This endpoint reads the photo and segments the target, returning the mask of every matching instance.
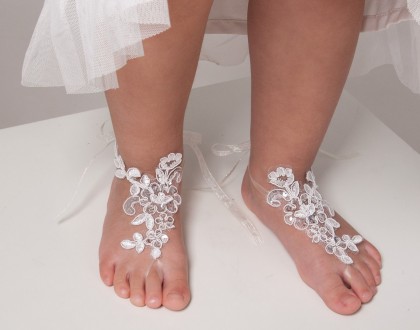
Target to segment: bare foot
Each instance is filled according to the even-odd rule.
[[[242,184],[242,194],[244,201],[250,210],[271,230],[276,234],[294,261],[301,277],[306,284],[316,291],[330,309],[341,314],[352,314],[359,310],[362,304],[370,301],[377,292],[377,287],[381,281],[381,257],[379,252],[372,244],[365,240],[357,245],[359,252],[355,254],[349,253],[354,263],[350,265],[346,265],[333,255],[326,253],[324,244],[314,244],[304,231],[300,231],[284,222],[284,214],[282,208],[275,208],[266,203],[266,196],[252,183],[247,169]],[[354,228],[336,213],[335,219],[342,225],[336,232],[337,236],[344,234],[352,236],[357,234]]]
[[[117,295],[122,298],[130,298],[131,303],[138,307],[146,306],[153,308],[165,307],[171,310],[182,310],[190,303],[190,291],[188,281],[188,263],[184,244],[181,219],[179,213],[173,214],[175,227],[168,232],[169,240],[162,249],[162,256],[155,261],[150,255],[150,250],[148,246],[143,252],[138,254],[135,249],[128,250],[123,249],[120,244],[122,240],[132,239],[134,231],[144,235],[146,230],[143,226],[134,226],[130,224],[133,217],[126,215],[121,207],[129,195],[130,185],[128,181],[114,178],[111,188],[99,252],[101,278],[106,285],[113,286]]]

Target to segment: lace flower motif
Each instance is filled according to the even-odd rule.
[[[294,180],[294,176],[291,169],[289,168],[278,167],[275,171],[269,173],[268,178],[270,183],[280,188],[282,188],[291,184]]]
[[[142,174],[140,170],[136,168],[130,168],[127,170],[121,157],[116,152],[115,160],[114,160],[116,168],[115,176],[121,179],[127,179],[131,184],[130,191],[130,195],[123,204],[123,209],[126,214],[132,216],[136,216],[132,219],[131,224],[137,226],[144,224],[147,230],[144,236],[136,231],[133,236],[133,240],[123,240],[120,245],[125,249],[134,249],[139,253],[143,252],[146,246],[151,247],[151,256],[155,259],[160,258],[162,246],[168,242],[169,238],[165,231],[175,228],[173,215],[177,212],[182,200],[175,185],[181,182],[182,176],[182,170],[180,166],[182,159],[182,154],[178,153],[170,153],[168,156],[161,158],[158,166],[155,171],[156,177],[152,178],[147,174]]]
[[[276,187],[267,194],[267,203],[274,207],[283,207],[285,223],[305,232],[311,238],[313,243],[324,243],[326,252],[330,254],[334,254],[339,260],[346,264],[352,264],[353,260],[348,256],[347,251],[358,252],[357,244],[363,240],[359,234],[352,237],[344,234],[341,238],[335,235],[335,230],[341,226],[334,218],[334,212],[322,197],[318,190],[314,175],[310,170],[306,175],[306,182],[301,186],[298,181],[294,181],[294,175],[291,168],[278,167],[275,171],[268,173],[268,181]]]

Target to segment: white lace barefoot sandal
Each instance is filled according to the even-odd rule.
[[[133,167],[126,169],[123,159],[118,153],[116,143],[115,146],[115,157],[114,162],[116,167],[115,176],[120,179],[127,179],[131,184],[130,191],[130,195],[123,204],[124,213],[130,216],[135,216],[131,222],[132,225],[137,226],[144,224],[148,230],[144,236],[138,232],[133,233],[133,240],[126,239],[121,242],[122,249],[134,249],[139,253],[143,252],[147,245],[151,248],[150,256],[154,259],[158,259],[161,255],[161,250],[164,244],[168,242],[169,238],[166,231],[175,228],[173,215],[177,212],[182,200],[178,192],[177,185],[181,182],[182,176],[182,166],[181,168],[182,157],[182,153],[170,153],[165,157],[161,158],[158,166],[155,171],[156,175],[152,177],[148,174],[143,173],[138,169]],[[140,213],[136,213],[136,208],[140,209]]]
[[[261,192],[266,195],[266,201],[270,206],[278,208],[283,207],[285,223],[299,230],[304,231],[311,238],[313,243],[324,243],[326,252],[330,254],[334,254],[340,261],[346,264],[352,264],[353,260],[347,253],[349,250],[353,252],[358,252],[357,244],[362,242],[363,238],[359,234],[352,237],[345,234],[340,237],[335,234],[335,229],[339,228],[340,224],[334,219],[334,211],[321,196],[312,171],[308,171],[306,175],[306,182],[302,183],[294,180],[294,175],[291,168],[281,167],[277,167],[275,171],[269,172],[268,177],[269,183],[276,187],[270,191],[266,190],[253,179],[248,169],[248,172],[253,185]]]

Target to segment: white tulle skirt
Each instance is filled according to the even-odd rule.
[[[64,86],[68,93],[89,93],[98,92],[118,87],[116,71],[125,65],[128,60],[144,55],[142,40],[156,35],[170,28],[170,14],[166,0],[46,0],[25,57],[22,74],[22,85],[35,87]],[[420,0],[366,0],[363,25],[354,61],[350,72],[351,76],[363,74],[378,66],[389,64],[393,65],[402,83],[416,93],[420,93]],[[207,23],[206,34],[201,52],[200,59],[210,61],[220,65],[233,65],[241,63],[248,56],[248,48],[246,32],[248,0],[215,0]]]

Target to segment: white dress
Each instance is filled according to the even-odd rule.
[[[22,84],[26,86],[65,86],[67,93],[91,93],[119,87],[115,72],[126,64],[129,59],[144,56],[142,40],[156,35],[170,28],[170,14],[166,0],[45,0],[44,5],[24,60],[22,75]],[[420,93],[420,0],[366,0],[363,24],[358,46],[351,70],[350,75],[358,75],[363,74],[378,66],[385,64],[393,65],[401,82],[416,93]],[[201,52],[200,59],[210,61],[222,65],[232,65],[241,63],[248,56],[248,48],[246,32],[246,21],[248,0],[215,0],[206,27],[206,34]]]

